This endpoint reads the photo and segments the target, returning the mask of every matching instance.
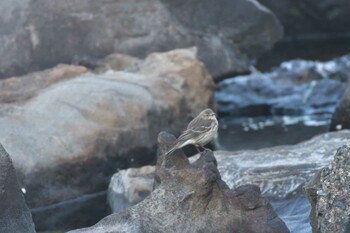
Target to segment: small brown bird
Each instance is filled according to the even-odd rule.
[[[188,124],[187,129],[178,137],[176,144],[165,154],[167,155],[173,152],[178,149],[190,144],[194,145],[200,153],[199,147],[205,149],[203,146],[210,142],[216,134],[218,129],[218,122],[215,113],[209,108],[204,110]]]

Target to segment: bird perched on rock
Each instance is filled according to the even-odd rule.
[[[218,122],[215,113],[209,108],[204,110],[188,124],[187,128],[178,138],[175,145],[165,154],[167,155],[173,152],[178,149],[190,144],[194,145],[200,153],[199,147],[205,149],[203,146],[210,142],[216,134],[218,129]]]

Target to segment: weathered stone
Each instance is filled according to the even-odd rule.
[[[198,160],[190,164],[182,150],[178,150],[170,155],[164,155],[175,142],[175,137],[166,133],[160,133],[158,138],[159,146],[158,158],[155,177],[156,181],[153,192],[142,202],[119,213],[111,215],[103,219],[93,227],[72,231],[77,233],[82,232],[177,232],[250,232],[283,233],[289,231],[281,219],[276,215],[267,199],[261,196],[258,187],[251,185],[244,185],[232,190],[221,180],[216,161],[212,151],[208,150],[202,152]]]
[[[26,201],[31,209],[50,211],[46,207],[56,208],[59,203],[74,200],[83,195],[97,193],[106,190],[111,176],[117,169],[150,163],[154,159],[158,131],[165,129],[178,134],[186,127],[187,122],[205,108],[209,107],[213,108],[213,81],[201,62],[196,59],[196,49],[182,49],[166,53],[152,54],[129,71],[109,71],[97,74],[89,73],[54,84],[43,90],[37,95],[9,111],[1,111],[0,116],[0,140],[11,154],[18,173],[21,185],[27,189]],[[69,229],[75,215],[75,226],[82,226],[79,212],[73,212],[77,209],[61,208],[60,218],[48,225],[54,229]],[[95,211],[90,224],[103,217],[104,211]],[[47,230],[41,226],[37,225],[37,230]],[[61,221],[72,215],[69,222]],[[37,212],[41,216],[45,217],[45,212]]]
[[[280,67],[269,73],[260,73],[256,72],[250,75],[242,76],[224,80],[217,85],[217,92],[216,97],[218,104],[218,110],[222,115],[241,116],[274,116],[278,115],[299,116],[305,116],[328,115],[328,118],[333,113],[337,102],[345,89],[344,84],[350,70],[350,55],[326,62],[317,62],[297,60],[282,63]]]
[[[326,233],[330,232],[339,233],[345,233],[349,232],[350,217],[350,149],[348,145],[344,145],[338,149],[330,166],[325,167],[317,173],[313,179],[306,188],[306,192],[312,205],[312,210],[310,214],[311,225],[314,233]]]
[[[0,232],[13,233],[25,232],[28,233],[35,233],[34,225],[32,219],[31,214],[26,204],[22,193],[17,181],[16,172],[13,166],[12,161],[9,155],[0,143]]]
[[[0,9],[0,53],[2,57],[0,64],[0,78],[48,68],[61,63],[70,63],[75,62],[93,67],[97,60],[114,52],[123,53],[142,58],[151,52],[159,52],[184,47],[195,46],[199,47],[199,57],[206,65],[210,73],[216,77],[227,73],[247,71],[250,65],[250,58],[254,57],[271,48],[273,44],[282,37],[282,28],[274,15],[266,8],[255,1],[245,0],[222,0],[215,2],[207,0],[184,1],[158,0],[139,1],[135,0],[109,1],[64,0],[60,1],[52,0],[39,1],[35,0],[3,0]]]
[[[320,169],[328,164],[332,159],[334,153],[338,147],[348,143],[350,136],[350,131],[342,131],[334,133],[329,133],[315,137],[312,139],[294,146],[281,146],[257,150],[248,150],[233,152],[216,151],[215,156],[218,162],[218,168],[221,174],[223,181],[232,189],[241,185],[248,184],[254,184],[259,186],[263,195],[272,199],[277,212],[282,214],[281,218],[285,221],[291,231],[299,233],[309,233],[311,230],[309,226],[308,216],[309,206],[302,195],[304,186],[313,176]],[[115,175],[110,184],[108,198],[111,208],[114,213],[121,211],[124,208],[135,204],[133,197],[142,197],[153,185],[153,176],[148,172],[152,169],[149,166],[144,168],[121,171]],[[193,162],[198,158],[194,157],[189,159]],[[138,188],[138,183],[142,183],[142,188]],[[133,191],[133,195],[128,194]],[[337,206],[342,206],[340,202]]]

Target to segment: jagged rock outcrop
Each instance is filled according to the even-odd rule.
[[[329,166],[325,167],[318,172],[306,188],[306,192],[312,205],[312,209],[310,215],[311,225],[314,233],[346,233],[350,232],[350,218],[349,214],[350,208],[350,150],[349,145],[344,145],[339,148],[334,157],[334,159]]]
[[[147,198],[138,204],[119,213],[108,216],[92,227],[73,231],[70,233],[97,232],[155,232],[218,232],[241,232],[252,233],[256,232],[277,233],[290,232],[286,226],[273,210],[267,199],[261,196],[259,187],[251,185],[244,185],[232,190],[221,180],[216,161],[211,150],[203,151],[198,160],[191,164],[181,149],[170,155],[164,155],[175,142],[175,137],[167,133],[161,132],[158,137],[159,147],[155,178],[154,190]]]
[[[214,84],[212,79],[201,62],[196,59],[196,49],[192,48],[152,54],[145,59],[135,63],[122,62],[126,68],[122,71],[108,71],[96,73],[91,72],[56,83],[40,90],[20,104],[14,103],[12,107],[4,109],[0,112],[0,140],[11,155],[19,176],[20,185],[27,190],[26,198],[28,206],[33,210],[33,216],[38,230],[60,229],[65,230],[73,227],[90,225],[105,216],[106,211],[85,211],[91,209],[97,209],[96,205],[106,206],[99,193],[106,191],[111,175],[118,169],[150,163],[155,158],[157,135],[162,128],[178,134],[186,127],[187,122],[208,106],[213,108],[213,98]],[[82,200],[81,205],[71,208]],[[41,74],[50,74],[49,70]],[[19,81],[26,81],[23,76]]]
[[[303,196],[305,184],[323,167],[330,163],[337,148],[347,143],[350,139],[350,131],[339,131],[341,132],[328,133],[315,137],[310,140],[298,144],[293,146],[281,146],[256,150],[245,150],[233,152],[218,151],[214,152],[216,158],[218,162],[218,168],[223,181],[232,189],[241,185],[248,184],[254,184],[259,186],[262,191],[262,194],[270,198],[276,210],[292,232],[297,232],[308,233],[311,231],[309,221],[308,212],[310,208],[307,199]],[[125,208],[143,200],[149,194],[153,184],[154,167],[146,166],[139,169],[132,169],[122,170],[114,175],[109,187],[108,200],[110,207],[114,213],[118,212]],[[191,157],[190,161],[194,162],[197,157]]]
[[[9,154],[8,154],[0,143],[0,232],[13,233],[18,233],[22,232],[31,233],[35,233],[34,225],[33,223],[31,214],[26,204],[24,199],[23,194],[17,180],[16,173],[11,159]]]

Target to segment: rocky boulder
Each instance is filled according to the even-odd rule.
[[[310,217],[313,233],[326,233],[330,232],[339,233],[345,233],[350,232],[350,219],[349,215],[350,205],[350,149],[348,145],[344,145],[338,149],[330,166],[325,167],[317,173],[313,179],[308,185],[305,192],[307,193],[312,206],[312,210],[310,214]]]
[[[2,78],[48,68],[61,63],[70,63],[74,62],[94,67],[97,60],[114,52],[123,53],[142,58],[151,52],[158,52],[193,46],[197,46],[199,50],[199,57],[205,64],[212,75],[218,76],[234,72],[247,71],[250,65],[250,59],[271,48],[282,36],[282,28],[275,16],[266,8],[255,1],[243,0],[222,0],[214,2],[210,0],[178,1],[164,0],[132,1],[128,0],[100,2],[80,0],[72,1],[64,1],[48,0],[44,1],[26,0],[21,1],[3,0],[0,9],[0,53],[2,57],[0,64],[0,78]]]
[[[89,232],[166,232],[248,232],[284,233],[289,231],[281,219],[276,215],[267,199],[261,196],[258,187],[251,185],[244,185],[232,190],[221,180],[214,154],[209,150],[202,152],[198,160],[190,164],[185,154],[180,149],[170,155],[164,155],[175,142],[175,137],[166,133],[160,133],[158,140],[159,148],[155,177],[154,191],[142,202],[119,213],[108,216],[95,225],[89,228],[72,231],[76,233]]]
[[[0,211],[0,232],[13,233],[25,232],[28,233],[35,233],[34,225],[33,223],[31,214],[26,204],[24,199],[23,194],[17,180],[16,173],[11,159],[9,155],[0,143]]]
[[[214,152],[218,165],[218,169],[224,182],[232,189],[245,184],[253,184],[259,186],[264,196],[268,197],[281,218],[283,219],[291,231],[297,233],[308,233],[311,231],[307,213],[311,210],[307,200],[303,195],[305,186],[319,170],[330,163],[337,148],[347,143],[350,139],[350,131],[338,131],[340,132],[329,133],[318,136],[299,144],[291,146],[281,146],[257,150],[247,150],[232,152],[218,151]],[[114,175],[109,187],[108,197],[108,201],[113,212],[117,212],[142,200],[150,191],[153,185],[152,168],[148,166],[138,169],[134,169],[122,170]],[[194,162],[198,157],[192,157],[189,161]]]
[[[111,176],[117,169],[146,164],[154,160],[158,132],[163,128],[178,134],[186,127],[186,123],[206,107],[213,107],[213,81],[202,64],[196,59],[196,49],[184,49],[163,53],[152,54],[137,65],[122,71],[108,71],[100,73],[87,73],[74,78],[56,83],[42,90],[34,97],[19,105],[15,105],[11,110],[7,108],[0,113],[0,140],[11,154],[18,173],[21,186],[27,189],[26,201],[33,211],[35,220],[41,222],[37,226],[37,230],[56,229],[67,229],[74,227],[90,225],[102,217],[107,211],[97,211],[96,199],[105,204],[99,193],[106,190]],[[90,206],[93,211],[88,212],[78,208],[70,208],[75,200],[83,200],[85,210]],[[53,215],[48,214],[52,209],[61,210],[54,215],[58,218],[51,219]],[[90,214],[90,222],[86,224],[83,214]],[[62,221],[68,218],[72,221]]]

